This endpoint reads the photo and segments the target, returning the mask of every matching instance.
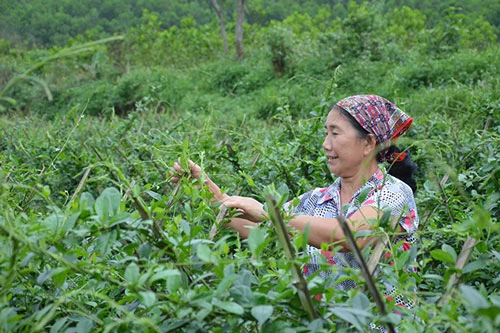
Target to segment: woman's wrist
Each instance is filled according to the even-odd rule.
[[[222,192],[218,185],[213,182],[209,177],[205,175],[205,185],[207,185],[209,189],[209,191],[213,193],[214,195],[214,199],[219,202],[221,202],[229,198],[229,195],[226,194]]]
[[[215,195],[214,193],[214,198],[219,202],[223,202],[229,198],[230,196],[228,194],[220,192],[220,191],[219,189],[219,194]]]

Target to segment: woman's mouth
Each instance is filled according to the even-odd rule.
[[[329,164],[330,163],[335,160],[338,159],[338,156],[327,156],[328,160]]]

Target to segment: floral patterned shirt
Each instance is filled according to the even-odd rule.
[[[294,214],[331,218],[337,218],[342,210],[344,217],[348,218],[364,206],[371,206],[384,211],[390,211],[391,216],[397,218],[399,223],[406,233],[392,240],[396,244],[402,241],[401,250],[408,251],[417,241],[415,234],[418,227],[418,217],[413,193],[410,187],[399,179],[383,173],[379,168],[353,196],[348,204],[341,208],[340,193],[340,177],[327,188],[318,188],[301,195],[297,206],[293,208],[291,202],[285,205],[285,209]],[[304,276],[309,276],[320,269],[318,262],[319,256],[325,256],[329,263],[339,268],[335,280],[342,276],[342,267],[360,268],[351,252],[338,252],[332,255],[330,251],[322,251],[314,246],[308,245],[306,252],[312,257],[309,262],[304,268]],[[355,282],[351,280],[345,280],[333,286],[337,289],[347,290],[355,287]],[[386,297],[390,298],[396,291],[394,287],[387,285]],[[332,274],[332,271],[319,271],[319,276],[325,278]],[[404,300],[397,295],[396,304],[408,306]]]

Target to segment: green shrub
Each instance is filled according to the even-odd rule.
[[[292,32],[284,27],[280,26],[275,26],[268,29],[265,34],[266,42],[269,49],[271,61],[274,70],[278,77],[282,77],[285,73],[289,75],[293,73],[293,62],[292,64],[293,54],[294,36]]]

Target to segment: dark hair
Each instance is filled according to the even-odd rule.
[[[414,194],[417,189],[416,180],[413,178],[419,167],[411,160],[409,151],[405,151],[405,156],[403,160],[399,162],[397,161],[390,163],[388,169],[388,173],[406,183],[412,190]],[[356,131],[359,137],[363,139],[366,139],[370,133],[361,126],[351,114],[341,107],[337,105],[335,105],[331,108],[338,111],[346,118]],[[391,145],[390,147],[383,150],[377,154],[377,161],[381,162],[384,156],[394,153],[400,153],[401,151],[397,146]]]

